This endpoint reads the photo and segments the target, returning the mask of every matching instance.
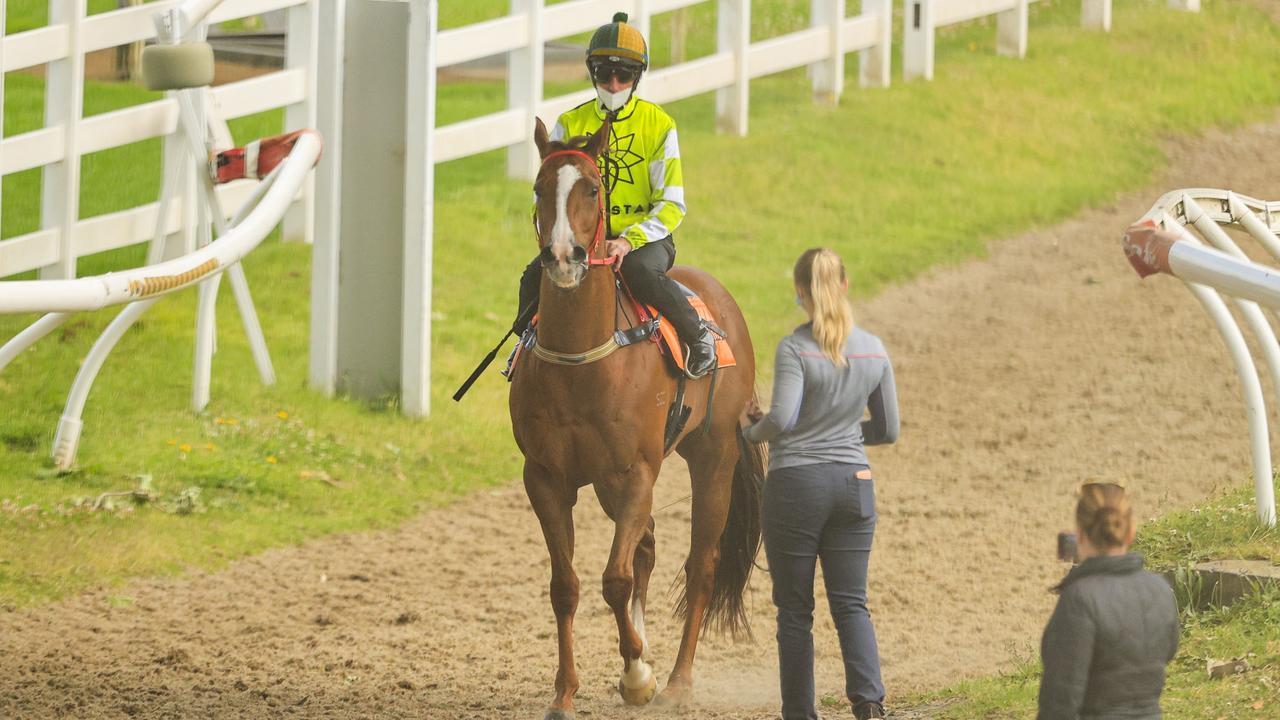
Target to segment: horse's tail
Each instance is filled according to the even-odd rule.
[[[719,560],[716,567],[713,588],[702,630],[714,627],[718,631],[727,631],[735,638],[752,636],[744,600],[745,591],[761,544],[761,506],[766,463],[765,445],[748,442],[739,426],[735,431],[740,453],[734,469],[730,505],[725,528],[719,541]],[[676,611],[682,617],[687,614],[685,594],[680,592]]]

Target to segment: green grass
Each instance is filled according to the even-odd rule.
[[[1229,559],[1267,560],[1280,565],[1280,527],[1267,527],[1258,522],[1253,489],[1249,487],[1230,492],[1188,512],[1158,518],[1143,525],[1135,549],[1146,556],[1150,567],[1166,570],[1210,560]]]
[[[485,376],[461,405],[447,398],[509,324],[519,271],[533,254],[527,183],[503,179],[502,152],[441,165],[436,184],[432,418],[421,422],[400,418],[391,399],[378,403],[327,400],[307,390],[309,247],[269,243],[244,262],[281,381],[273,389],[259,386],[229,294],[224,292],[211,408],[200,416],[188,412],[194,292],[166,298],[128,334],[102,371],[88,403],[78,471],[65,477],[51,474],[47,457],[56,420],[78,363],[112,313],[84,314],[16,360],[0,378],[0,502],[0,602],[28,605],[132,576],[219,567],[225,560],[325,533],[391,525],[426,507],[518,477],[520,464],[504,406],[507,388],[495,371]],[[813,106],[802,71],[753,82],[750,137],[716,136],[710,95],[675,103],[668,108],[680,122],[690,215],[679,233],[680,261],[705,267],[726,281],[749,317],[767,384],[773,344],[798,321],[787,272],[798,252],[817,243],[833,246],[847,258],[855,294],[864,296],[937,265],[983,255],[988,242],[1058,221],[1148,183],[1164,162],[1161,143],[1171,135],[1269,118],[1280,103],[1280,31],[1255,10],[1236,2],[1208,2],[1198,17],[1171,11],[1155,0],[1117,3],[1112,34],[1080,31],[1077,2],[1041,2],[1035,12],[1029,56],[1020,62],[991,54],[993,27],[969,26],[948,34],[939,45],[937,79],[876,90],[849,88],[839,109]],[[85,215],[152,200],[157,172],[141,146],[109,156],[86,178]],[[3,238],[36,227],[38,173],[4,178]],[[502,102],[502,84],[476,84],[442,89],[442,124]],[[40,88],[6,77],[6,129],[37,127]],[[145,474],[162,501],[90,512],[78,499],[133,488]],[[89,105],[105,108],[113,91],[125,105],[146,99],[136,89],[92,86]],[[139,261],[140,248],[84,260],[82,273]],[[160,505],[197,486],[203,512],[178,514]],[[0,317],[0,338],[9,338],[33,318]],[[249,121],[257,130],[279,125],[279,114]]]
[[[1183,609],[1181,619],[1183,632],[1178,654],[1170,665],[1162,705],[1167,718],[1273,718],[1280,705],[1280,588],[1272,588],[1241,600],[1228,608]],[[1149,569],[1182,567],[1207,559],[1244,558],[1280,559],[1280,532],[1260,527],[1254,513],[1251,490],[1237,490],[1191,510],[1174,513],[1142,525],[1134,549],[1147,555]],[[897,705],[938,709],[930,717],[964,720],[1034,717],[1041,672],[1038,653],[1015,660],[1014,669],[1001,676],[976,679],[922,695],[902,699]],[[1207,661],[1245,658],[1252,668],[1248,673],[1210,681],[1206,671]]]

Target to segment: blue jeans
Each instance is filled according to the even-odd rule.
[[[866,465],[828,463],[778,469],[769,473],[763,494],[763,537],[773,585],[773,601],[777,608],[777,634],[783,720],[816,720],[812,628],[816,560],[821,559],[831,613],[838,632],[845,670],[847,698],[854,704],[870,701],[883,703],[884,697],[876,639],[866,603],[868,563],[876,521],[874,481],[855,477]]]

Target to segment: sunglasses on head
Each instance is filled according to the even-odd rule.
[[[639,73],[637,69],[624,66],[607,64],[599,64],[591,67],[591,73],[594,83],[601,84],[607,83],[610,77],[615,77],[620,83],[629,83],[634,81],[638,77]]]

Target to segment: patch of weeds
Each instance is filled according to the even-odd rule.
[[[164,511],[172,514],[183,515],[206,512],[207,509],[201,499],[201,488],[197,486],[191,486],[180,492],[173,500],[166,500],[156,503],[157,507]]]

